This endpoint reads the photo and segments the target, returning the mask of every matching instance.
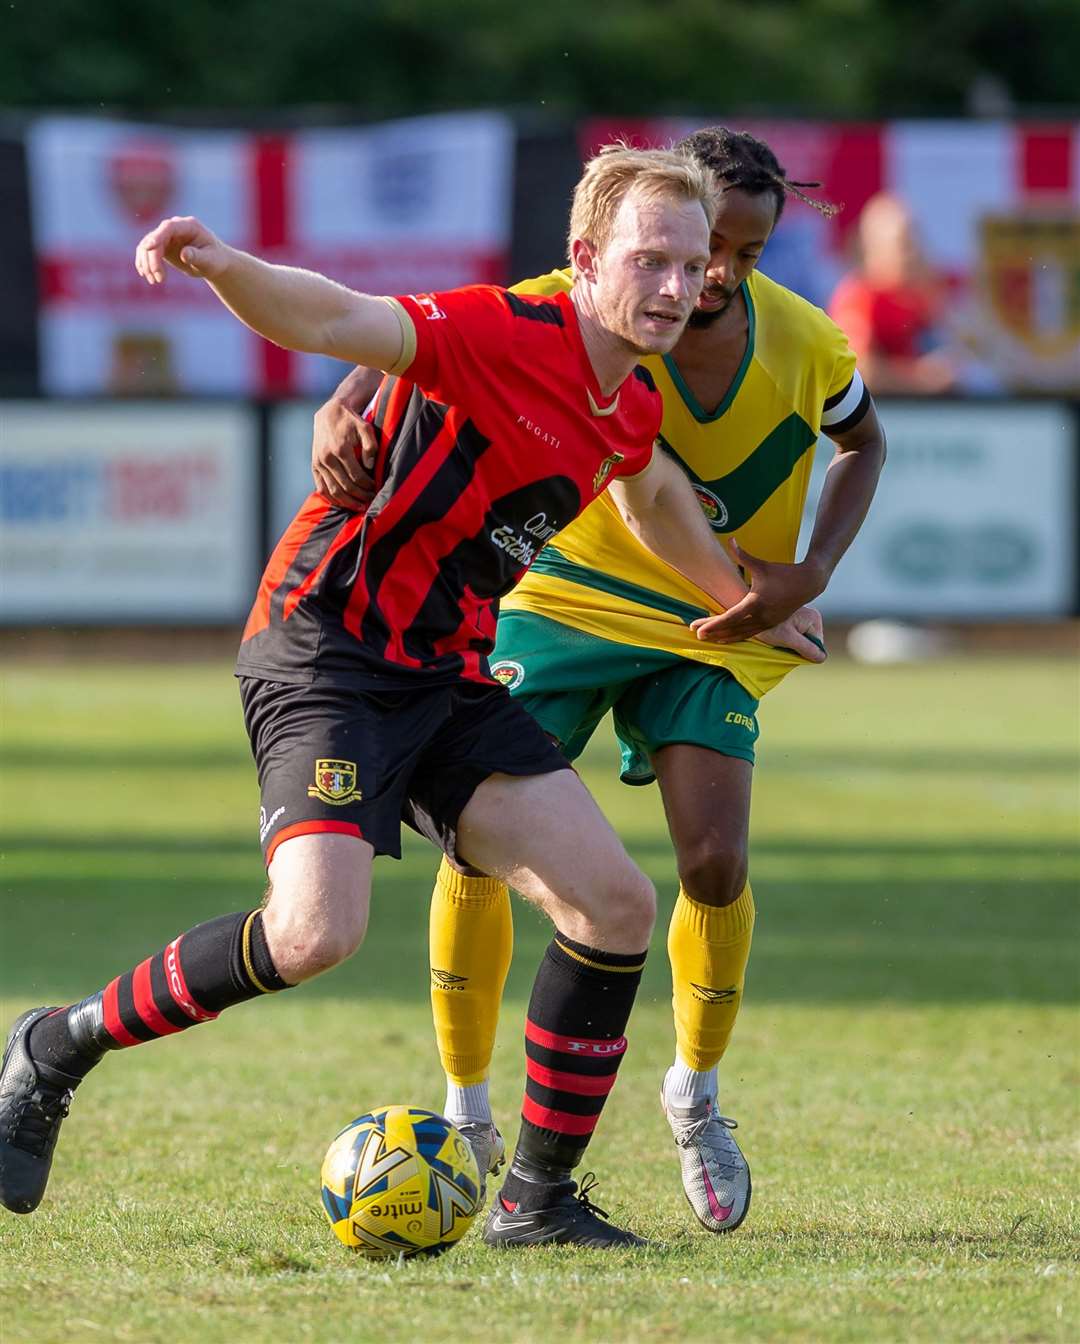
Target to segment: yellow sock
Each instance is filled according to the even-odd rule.
[[[430,909],[429,940],[432,1008],[440,1060],[449,1080],[460,1087],[482,1082],[487,1076],[493,1051],[503,989],[512,954],[513,932],[508,886],[499,879],[461,875],[444,859],[438,872]]]
[[[735,902],[722,908],[699,903],[680,890],[669,927],[668,948],[673,980],[673,1004],[678,1055],[693,1070],[708,1071],[719,1061],[727,1048],[740,1007],[755,918],[755,908],[749,883]]]

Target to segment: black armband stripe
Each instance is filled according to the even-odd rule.
[[[854,376],[845,387],[838,392],[827,398],[823,404],[823,410],[826,414],[843,401],[852,389],[854,381]]]
[[[866,412],[870,402],[870,395],[857,368],[848,383],[842,390],[827,398],[824,402],[821,419],[821,429],[829,435],[844,432],[858,422]]]
[[[837,422],[822,426],[823,430],[830,436],[845,433],[856,425],[866,414],[870,406],[871,398],[869,390],[864,386],[861,397],[853,411],[843,419]]]

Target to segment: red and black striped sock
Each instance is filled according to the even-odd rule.
[[[549,1204],[556,1188],[569,1182],[571,1170],[580,1162],[614,1083],[626,1046],[625,1030],[641,978],[646,953],[624,955],[584,946],[557,932],[547,949],[534,984],[526,1025],[527,1078],[522,1110],[522,1124],[515,1155],[501,1193],[507,1208],[536,1209]]]
[[[199,925],[176,938],[161,951],[110,982],[103,990],[34,1024],[28,1043],[33,1058],[73,1076],[82,1078],[106,1051],[127,1047],[172,1034],[217,1017],[225,1007],[289,987],[276,971],[266,942],[261,910],[226,915]]]

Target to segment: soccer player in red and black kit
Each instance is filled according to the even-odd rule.
[[[206,281],[241,320],[276,342],[386,370],[371,416],[380,436],[376,498],[360,516],[311,495],[271,557],[245,631],[237,671],[262,793],[260,832],[271,884],[264,906],[198,925],[73,1007],[32,1009],[17,1020],[6,1046],[0,1084],[0,1200],[15,1212],[30,1212],[43,1196],[58,1130],[75,1087],[105,1052],[179,1032],[239,1002],[294,986],[351,956],[365,934],[373,857],[398,854],[403,819],[453,858],[506,881],[547,913],[556,927],[535,981],[526,1024],[527,1082],[518,1148],[484,1234],[493,1246],[556,1242],[596,1246],[638,1245],[639,1239],[605,1221],[572,1179],[615,1078],[654,920],[655,895],[557,748],[487,671],[498,599],[520,578],[541,546],[607,487],[641,541],[725,605],[737,603],[746,587],[721,551],[681,470],[651,447],[660,423],[660,399],[635,359],[673,346],[696,299],[708,257],[713,185],[701,167],[677,155],[617,148],[590,163],[576,192],[570,230],[575,289],[553,300],[522,299],[494,286],[385,300],[356,294],[312,273],[271,266],[227,246],[195,219],[167,219],[140,242],[135,266],[151,285],[164,280],[167,265]],[[795,619],[766,637],[812,651]]]

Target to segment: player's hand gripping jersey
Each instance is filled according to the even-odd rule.
[[[698,405],[670,355],[642,361],[663,395],[662,443],[687,472],[718,539],[733,534],[748,552],[771,561],[793,562],[819,430],[844,429],[865,414],[868,399],[845,336],[822,311],[755,271],[742,286],[750,323],[746,356],[723,403],[710,415]],[[625,525],[612,501],[605,495],[547,547],[523,583],[502,604],[503,611],[529,610],[602,639],[725,667],[758,699],[802,659],[754,640],[727,645],[698,641],[688,622],[717,609],[705,593],[642,546]],[[564,292],[572,283],[568,271],[557,271],[514,287],[519,292],[550,295]]]
[[[319,493],[309,496],[270,558],[245,630],[237,663],[238,674],[284,682],[336,682],[370,690],[488,679],[498,600],[518,582],[538,554],[616,476],[632,476],[647,467],[661,419],[661,401],[647,373],[637,369],[610,399],[603,398],[584,347],[567,285],[554,298],[522,297],[491,286],[394,299],[405,341],[399,365],[380,387],[371,415],[380,439],[374,500],[362,515],[333,506]]]

